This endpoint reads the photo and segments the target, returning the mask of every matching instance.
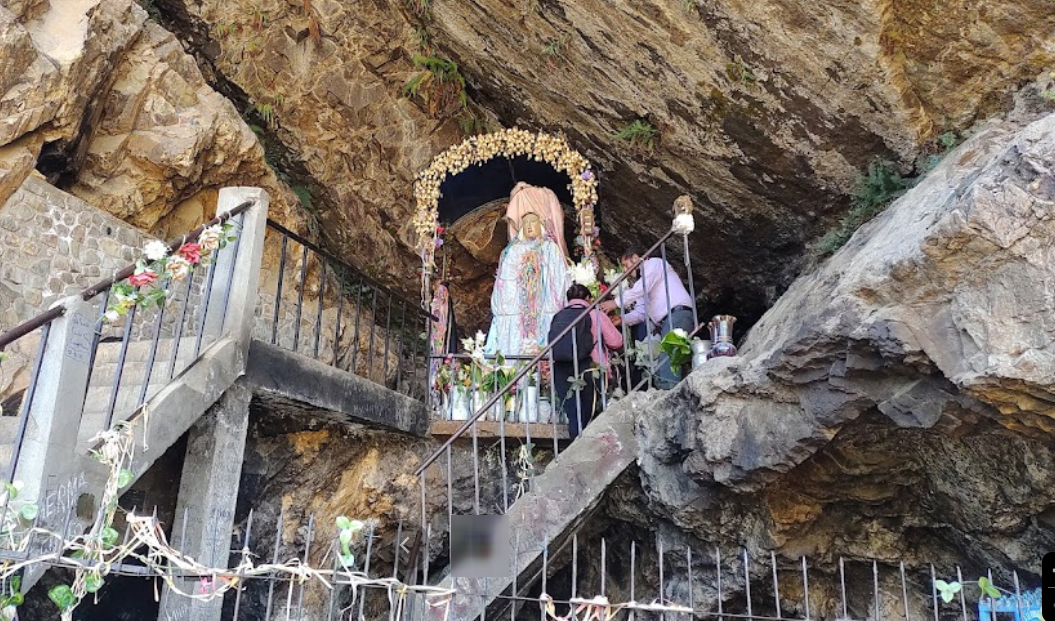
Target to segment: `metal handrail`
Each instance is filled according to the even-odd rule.
[[[5,332],[0,335],[0,351],[22,337],[64,315],[66,308],[60,304],[45,311]],[[206,228],[223,223],[254,205],[256,201],[250,200],[242,203],[196,228],[188,233],[174,239],[166,244],[170,252],[176,250],[190,239],[196,239]],[[137,265],[133,263],[116,272],[112,276],[82,290],[79,294],[84,301],[88,301],[104,291],[108,290],[116,283],[133,275]]]
[[[319,246],[276,222],[267,218],[267,226],[278,231],[293,240],[323,257],[327,260],[338,265],[343,268],[354,272],[374,288],[382,290],[396,300],[406,304],[418,311],[421,316],[434,322],[438,322],[439,318],[421,306],[393,292],[387,287],[367,275],[360,269],[336,257],[323,249]]]
[[[608,294],[599,297],[588,306],[567,326],[547,343],[546,347],[539,352],[511,378],[503,390],[495,393],[446,440],[436,451],[423,461],[414,474],[419,477],[431,465],[458,439],[462,436],[501,399],[505,399],[505,392],[509,390],[528,374],[531,369],[548,356],[553,347],[568,334],[606,298],[637,268],[675,233],[672,228],[664,235],[615,280],[610,286]]]

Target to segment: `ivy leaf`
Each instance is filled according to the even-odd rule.
[[[1001,597],[1001,593],[997,587],[986,577],[981,577],[978,581],[978,585],[983,594],[984,595],[993,599],[997,599]]]
[[[10,578],[10,588],[12,592],[19,592],[21,587],[21,576],[14,576]]]
[[[19,490],[16,486],[11,483],[4,482],[4,486],[8,495],[8,500],[13,500],[17,498]]]
[[[341,563],[345,568],[351,568],[354,564],[354,556],[350,553],[342,554],[338,557]]]
[[[126,469],[121,469],[118,474],[117,483],[119,488],[124,488],[132,482],[134,475],[130,470]]]
[[[39,512],[38,506],[33,503],[26,503],[21,506],[19,510],[19,514],[21,518],[27,521],[33,521],[37,516]]]
[[[76,604],[76,598],[70,586],[62,583],[51,588],[48,592],[48,596],[59,608],[63,612],[70,610]]]
[[[336,525],[338,528],[343,530],[351,528],[351,521],[347,517],[342,515],[336,518]]]
[[[111,547],[115,545],[118,539],[119,535],[118,531],[111,527],[105,527],[101,533],[101,537],[102,541],[106,546]]]
[[[85,577],[85,589],[87,593],[95,593],[99,591],[104,584],[104,580],[99,574],[92,572]]]
[[[958,582],[949,583],[943,580],[935,580],[935,586],[941,595],[942,599],[945,603],[950,603],[958,592],[962,589],[962,585]]]
[[[350,542],[352,538],[353,534],[351,529],[343,529],[340,531],[339,538],[342,546],[347,546]]]

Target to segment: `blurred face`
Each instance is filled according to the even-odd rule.
[[[621,259],[621,263],[623,267],[624,271],[629,271],[632,265],[638,261],[639,257],[636,253],[630,257],[625,257]]]
[[[542,235],[541,221],[537,215],[529,214],[522,219],[522,231],[523,229],[525,239],[539,239]]]

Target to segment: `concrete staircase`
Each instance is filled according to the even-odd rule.
[[[531,491],[516,501],[506,514],[512,536],[519,536],[517,555],[512,564],[519,590],[526,591],[541,574],[543,551],[547,544],[558,545],[570,538],[597,506],[604,493],[635,461],[638,451],[634,430],[635,418],[655,396],[649,393],[635,392],[613,404],[586,427],[583,434],[547,466],[545,473],[533,480]],[[456,589],[450,619],[472,621],[486,612],[486,618],[494,618],[507,602],[495,599],[514,582],[510,575],[502,578],[445,578],[439,585]],[[431,619],[442,619],[443,610],[441,606],[430,610]]]
[[[179,342],[177,357],[170,377],[175,338],[159,339],[154,357],[154,364],[150,363],[152,341],[129,341],[123,364],[120,364],[121,342],[100,343],[85,399],[78,438],[78,444],[86,443],[93,435],[104,428],[114,383],[119,367],[121,373],[114,407],[113,422],[124,420],[143,403],[148,401],[195,360],[195,337],[182,337]],[[143,384],[149,367],[150,373],[146,393],[142,394]]]

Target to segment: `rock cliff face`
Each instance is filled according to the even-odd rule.
[[[617,252],[628,241],[651,242],[670,224],[666,208],[679,193],[691,193],[703,212],[692,250],[708,307],[735,309],[747,322],[758,318],[798,272],[806,243],[839,217],[856,175],[876,156],[892,160],[907,174],[937,134],[966,127],[1006,106],[1013,92],[1055,62],[1054,18],[1045,2],[998,1],[979,8],[939,0],[854,3],[665,1],[625,2],[446,2],[361,5],[352,10],[337,2],[162,0],[156,3],[163,20],[190,42],[201,64],[241,93],[250,109],[266,110],[276,136],[302,162],[304,175],[318,190],[314,209],[332,247],[395,278],[415,268],[408,222],[411,176],[441,149],[460,138],[451,118],[436,120],[399,95],[402,87],[416,72],[409,61],[414,54],[427,53],[456,60],[478,112],[493,122],[562,131],[595,163],[602,176],[601,219],[604,241]],[[613,135],[639,118],[660,130],[653,148],[633,148]]]
[[[265,162],[263,149],[231,103],[210,88],[193,61],[172,35],[148,20],[146,12],[131,0],[78,0],[53,4],[45,0],[36,2],[16,2],[0,8],[0,60],[6,68],[0,86],[0,146],[0,181],[0,199],[6,200],[35,165],[53,183],[100,208],[158,235],[183,232],[214,215],[216,190],[226,185],[255,185],[267,188],[272,197],[272,217],[298,228],[299,216],[290,209],[289,193]]]
[[[1053,534],[1055,445],[1050,433],[1055,422],[1055,331],[1051,311],[1055,285],[1055,174],[1055,114],[1021,127],[1008,123],[989,124],[884,214],[858,231],[849,243],[815,273],[799,279],[754,328],[739,357],[708,361],[639,423],[641,503],[695,540],[732,546],[745,543],[753,554],[772,549],[792,560],[803,554],[829,561],[834,554],[906,561],[911,567],[928,562],[1032,571],[1055,542]]]

